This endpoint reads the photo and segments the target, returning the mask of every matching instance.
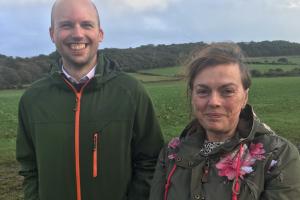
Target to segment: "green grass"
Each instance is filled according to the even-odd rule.
[[[300,77],[283,77],[279,78],[262,78],[254,79],[252,88],[250,92],[250,97],[249,101],[254,107],[258,115],[265,122],[274,130],[279,134],[290,139],[293,143],[300,143],[300,136],[299,132],[300,128],[300,91],[299,87],[300,83]]]
[[[285,77],[280,78],[257,78],[253,79],[253,86],[250,91],[250,101],[253,105],[256,111],[261,117],[265,121],[275,130],[281,134],[299,142],[300,142],[300,134],[297,136],[297,130],[300,130],[300,91],[298,87],[300,84],[300,77]],[[164,133],[167,139],[179,133],[189,119],[189,113],[185,87],[185,83],[182,81],[178,81],[174,82],[145,83],[145,85],[153,100]],[[0,162],[4,160],[9,160],[15,156],[11,155],[14,151],[14,139],[16,134],[17,120],[17,106],[20,96],[23,92],[22,90],[13,90],[9,91],[0,91],[0,117],[1,121],[0,136]],[[157,81],[162,79],[153,79]]]
[[[158,76],[153,75],[149,75],[137,73],[127,73],[130,75],[134,77],[138,80],[144,83],[151,82],[157,82],[170,81],[174,81],[178,79],[179,78],[168,76],[164,76],[160,75]]]
[[[279,134],[289,139],[296,144],[300,144],[300,91],[299,87],[300,83],[300,77],[281,77],[279,78],[253,78],[253,85],[250,90],[249,102],[253,105],[256,113],[262,121],[266,123]],[[21,190],[21,178],[17,174],[17,170],[18,166],[15,161],[15,141],[17,122],[17,105],[23,90],[12,90],[8,91],[0,91],[0,182],[0,199],[17,200],[22,199]],[[158,82],[152,83],[146,81],[145,86],[149,93],[153,101],[159,121],[161,125],[166,141],[175,136],[178,136],[189,121],[190,114],[188,101],[186,95],[186,86],[184,81],[173,81],[165,82],[158,79],[159,76],[151,76]]]
[[[295,68],[300,68],[300,64],[299,66],[295,65],[279,65],[263,64],[248,64],[249,69],[252,70],[250,69],[255,69],[263,73],[269,71],[271,69],[282,69],[284,71],[290,71],[294,69]]]
[[[17,118],[17,106],[20,96],[23,92],[23,90],[5,90],[0,92],[0,122],[1,126],[0,131],[0,137],[1,139],[6,138],[10,138],[14,137],[16,132]]]
[[[253,106],[258,116],[274,130],[279,134],[290,139],[290,140],[296,144],[300,143],[300,134],[298,134],[300,127],[300,91],[298,87],[300,84],[300,77],[282,77],[278,78],[254,78],[252,87],[250,90],[249,101]],[[162,129],[166,139],[167,140],[175,136],[179,135],[181,131],[189,120],[190,113],[186,95],[185,84],[182,80],[181,82],[167,83],[146,84],[146,87],[152,97]]]
[[[15,138],[8,139],[6,138],[1,138],[0,141],[0,164],[4,163],[8,163],[15,159],[15,146],[16,146],[15,142]]]
[[[188,108],[186,98],[185,86],[184,82],[180,81],[178,82],[170,82],[151,84],[146,84],[146,88],[150,94],[154,104],[160,124],[166,140],[168,140],[173,137],[179,134],[183,127],[188,122],[189,116],[189,112],[187,112]]]
[[[300,68],[300,56],[277,56],[273,57],[263,57],[247,58],[247,60],[251,61],[255,61],[263,63],[267,60],[270,63],[260,64],[248,64],[249,68],[252,69],[256,69],[262,72],[266,72],[270,69],[276,69],[280,68],[284,70],[284,71],[288,71],[293,69],[296,68]],[[177,66],[173,67],[159,68],[145,70],[141,70],[140,72],[154,74],[162,76],[171,76],[184,75],[185,73],[185,68],[182,66]],[[281,58],[283,57],[287,58],[289,62],[294,64],[286,65],[271,64],[272,60],[276,62],[279,58]]]
[[[182,66],[177,66],[173,67],[159,68],[144,70],[143,70],[139,72],[148,73],[155,74],[165,76],[175,76],[184,74],[184,70]]]
[[[283,57],[288,59],[289,62],[294,63],[300,65],[300,56],[276,56],[272,57],[253,57],[247,58],[247,60],[252,61],[263,62],[267,61],[270,62],[274,61],[276,62],[279,58],[283,58]]]
[[[0,183],[0,199],[11,200],[19,200],[23,199],[21,189],[21,182],[22,178],[17,174],[18,166],[15,160],[15,138],[17,130],[17,108],[18,102],[23,90],[5,90],[0,92]]]

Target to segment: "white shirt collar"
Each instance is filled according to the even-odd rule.
[[[62,66],[62,70],[63,74],[67,77],[67,79],[73,83],[76,83],[77,84],[85,82],[90,79],[94,77],[95,76],[96,66],[96,65],[84,76],[78,81],[73,77],[65,70],[63,64]]]

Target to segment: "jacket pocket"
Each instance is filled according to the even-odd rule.
[[[92,171],[93,175],[93,178],[97,177],[98,173],[98,144],[99,138],[98,140],[99,134],[100,133],[94,133],[93,136],[93,150],[92,154],[93,160],[92,158],[93,162],[92,167],[93,167]]]

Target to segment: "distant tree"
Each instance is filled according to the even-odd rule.
[[[0,69],[0,73],[2,74],[5,81],[7,82],[9,87],[12,87],[20,85],[21,80],[17,72],[13,69],[6,67],[1,67]]]
[[[2,74],[0,74],[0,89],[4,89],[8,88],[8,84],[9,85],[4,78]]]
[[[262,76],[262,74],[259,70],[255,69],[251,69],[253,70],[250,70],[251,75],[254,77],[258,77]]]
[[[21,83],[24,84],[28,84],[32,82],[33,80],[32,74],[29,72],[23,69],[19,70],[17,72],[21,80]]]
[[[291,70],[290,73],[291,75],[298,76],[300,75],[300,68],[295,68]]]
[[[274,77],[281,76],[285,76],[288,74],[285,72],[280,68],[275,68],[277,69],[270,69],[266,72],[264,74],[265,76]]]
[[[285,57],[280,57],[282,58],[278,58],[277,61],[279,63],[288,64],[288,59]]]
[[[141,46],[136,48],[119,49],[115,48],[108,48],[99,50],[106,56],[118,62],[123,70],[134,72],[142,69],[159,68],[180,65],[184,65],[193,58],[193,55],[208,44],[201,42],[196,43],[173,44],[167,45],[163,44],[157,45],[150,44]],[[30,58],[26,58],[7,56],[0,54],[0,76],[0,88],[5,85],[5,87],[15,87],[21,84],[27,84],[40,78],[50,71],[50,63],[54,63],[60,56],[56,51],[48,55],[40,55]],[[246,63],[251,64],[265,64],[284,65],[285,63],[292,64],[283,56],[300,55],[300,44],[283,41],[270,41],[252,42],[245,42],[237,43],[248,57],[257,57],[280,56],[277,60],[265,59],[247,59]],[[293,76],[299,74],[297,70],[285,71],[271,70],[265,73],[255,70],[251,71],[253,76]]]

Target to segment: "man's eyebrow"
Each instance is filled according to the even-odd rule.
[[[69,24],[73,23],[69,20],[61,20],[63,21],[58,21],[57,24]]]
[[[93,25],[97,24],[97,22],[90,20],[85,20],[79,23],[84,24],[93,24]]]

